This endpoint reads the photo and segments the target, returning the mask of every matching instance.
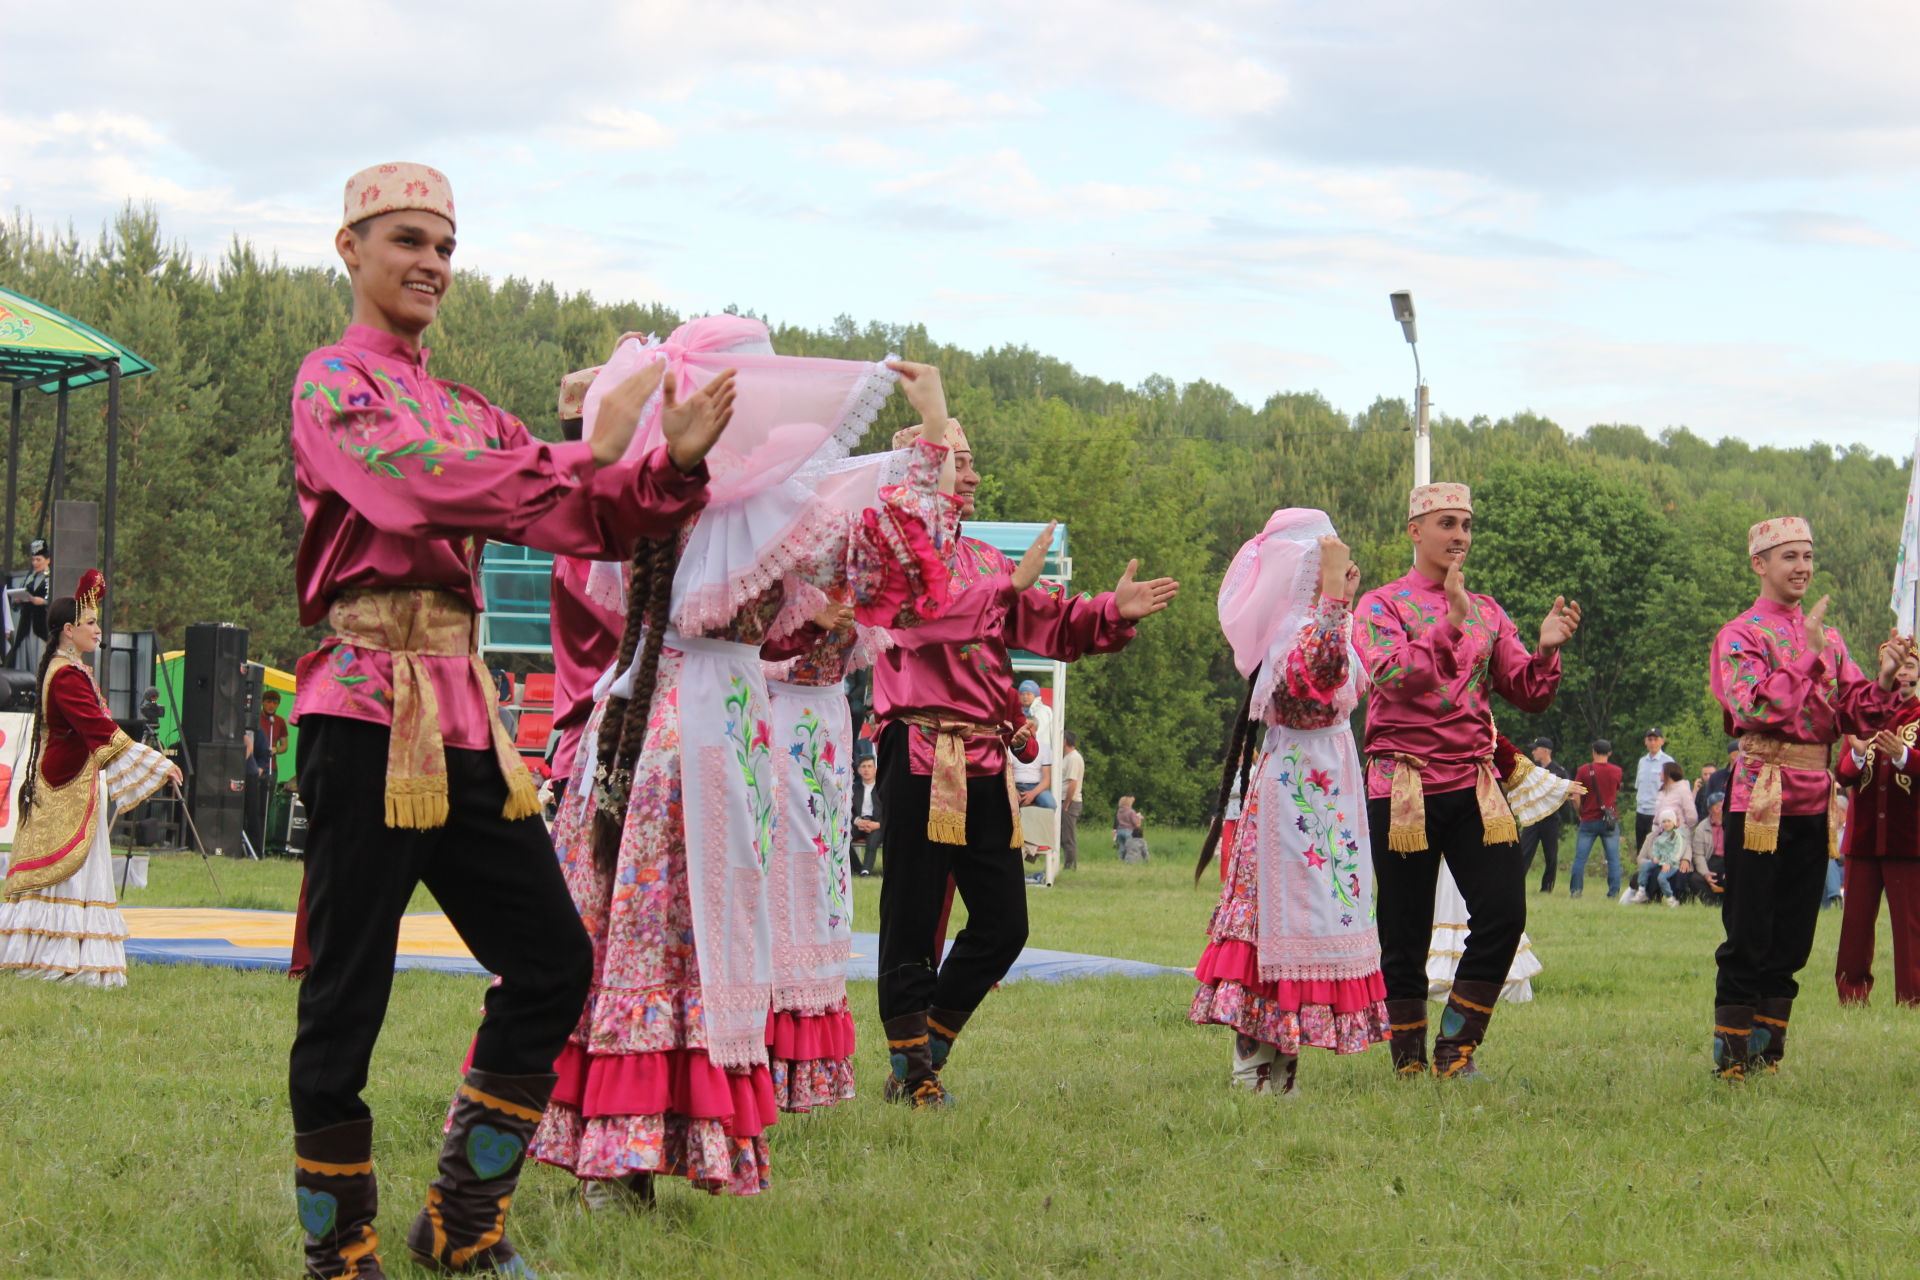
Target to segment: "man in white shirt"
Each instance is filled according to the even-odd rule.
[[[1044,731],[1039,727],[1035,718],[1030,715],[1027,724],[1035,729],[1038,748],[1031,762],[1021,762],[1016,758],[1013,768],[1013,777],[1021,806],[1032,806],[1049,809],[1057,807],[1052,790],[1053,777],[1052,756]]]
[[[1072,731],[1067,731],[1064,736],[1065,751],[1061,760],[1058,797],[1061,811],[1061,830],[1060,841],[1064,869],[1071,870],[1077,867],[1077,824],[1082,808],[1082,794],[1084,779],[1084,758],[1077,749],[1077,735]]]
[[[1645,753],[1637,764],[1636,783],[1635,849],[1642,847],[1652,830],[1657,798],[1663,783],[1662,770],[1673,758],[1663,751],[1664,736],[1659,728],[1652,728],[1644,735]]]
[[[878,868],[881,851],[879,831],[882,812],[875,785],[877,767],[875,757],[869,754],[860,757],[852,795],[852,827],[849,833],[851,860],[856,876],[869,876]]]

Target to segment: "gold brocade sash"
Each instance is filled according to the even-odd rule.
[[[446,757],[436,692],[424,657],[467,657],[483,692],[493,748],[509,793],[501,816],[513,820],[539,812],[537,788],[501,723],[493,684],[478,656],[474,609],[452,593],[438,588],[406,587],[345,593],[332,603],[328,616],[339,641],[356,649],[391,654],[393,703],[385,792],[385,823],[392,828],[431,828],[445,825],[449,812]]]
[[[5,896],[9,901],[25,893],[61,884],[79,871],[90,855],[101,813],[96,782],[100,771],[134,745],[128,735],[117,729],[112,738],[87,756],[73,778],[58,787],[49,784],[43,775],[35,779],[33,806],[21,816],[5,884]],[[54,676],[63,667],[76,664],[62,654],[55,654],[40,689],[41,707],[47,707],[47,691]],[[40,730],[40,758],[44,760],[50,729],[43,709]]]
[[[982,738],[1000,739],[999,727],[927,714],[915,714],[900,717],[905,723],[935,730],[927,837],[935,843],[966,844],[967,774],[967,742]],[[1018,792],[1013,779],[1013,759],[1010,749],[1003,751],[1003,770],[1012,818],[1011,848],[1021,848],[1023,843]]]
[[[1389,849],[1402,854],[1426,850],[1429,846],[1426,828],[1423,781],[1424,759],[1400,753],[1377,753],[1374,759],[1394,761],[1399,767],[1395,769],[1390,794]],[[1490,756],[1476,763],[1476,800],[1483,826],[1483,844],[1506,844],[1518,841],[1518,828],[1501,786]]]
[[[1799,743],[1748,732],[1738,740],[1742,757],[1760,766],[1748,800],[1742,843],[1747,850],[1759,853],[1777,852],[1784,797],[1783,769],[1828,772],[1830,751],[1826,744]],[[1837,856],[1841,820],[1837,787],[1829,780],[1828,831],[1829,857]]]

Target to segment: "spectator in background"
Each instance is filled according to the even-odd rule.
[[[1059,799],[1061,812],[1060,844],[1064,869],[1073,871],[1077,866],[1077,825],[1082,809],[1082,796],[1084,780],[1084,758],[1077,749],[1077,735],[1071,730],[1064,734],[1064,750],[1059,773]]]
[[[1147,846],[1144,837],[1144,816],[1134,807],[1136,796],[1124,795],[1119,798],[1116,814],[1115,827],[1116,849],[1122,862],[1146,862],[1148,857]]]
[[[9,664],[17,669],[38,672],[48,635],[48,613],[51,594],[51,563],[48,545],[42,538],[29,542],[30,571],[20,590],[24,592],[8,658]]]
[[[1013,777],[1021,807],[1031,806],[1044,809],[1057,808],[1051,788],[1053,775],[1051,750],[1043,730],[1035,718],[1030,715],[1026,724],[1034,733],[1038,749],[1031,761],[1020,761],[1016,755],[1013,767]]]
[[[1565,811],[1565,805],[1547,817],[1525,828],[1521,833],[1520,852],[1524,868],[1523,874],[1530,873],[1536,849],[1544,849],[1544,867],[1540,890],[1541,894],[1551,894],[1556,876],[1562,817]],[[1550,738],[1540,737],[1533,742],[1530,753],[1534,763],[1559,778],[1568,778],[1567,770],[1553,760],[1554,744]]]
[[[1723,800],[1730,796],[1734,768],[1738,766],[1739,749],[1737,740],[1729,740],[1726,747],[1726,759],[1724,764],[1714,772],[1707,785],[1707,789],[1712,796],[1716,796]]]
[[[1619,901],[1623,905],[1630,903],[1644,903],[1650,899],[1649,886],[1657,879],[1664,903],[1667,907],[1678,907],[1673,880],[1687,846],[1685,831],[1676,812],[1669,807],[1663,807],[1656,812],[1656,827],[1638,855],[1639,862],[1632,886],[1622,891]]]
[[[1706,820],[1712,779],[1717,767],[1712,763],[1705,763],[1700,766],[1698,775],[1692,784],[1695,810],[1694,817],[1695,824]]]
[[[873,754],[862,754],[858,760],[857,773],[852,792],[852,820],[850,860],[857,876],[870,876],[878,867],[882,850],[880,833],[883,810],[875,785],[877,763]]]
[[[1019,683],[1018,692],[1024,712],[1029,719],[1035,721],[1041,742],[1050,749],[1053,742],[1054,710],[1042,699],[1040,685],[1030,678]]]
[[[1725,799],[1721,793],[1709,794],[1707,817],[1694,826],[1690,839],[1690,852],[1686,878],[1691,896],[1710,906],[1719,906],[1719,878],[1724,868],[1722,843]]]
[[[1618,794],[1623,778],[1623,771],[1610,761],[1612,746],[1608,739],[1595,739],[1591,745],[1591,761],[1576,771],[1575,781],[1586,788],[1579,805],[1580,820],[1570,878],[1570,897],[1581,897],[1586,866],[1591,847],[1597,838],[1603,843],[1608,869],[1608,897],[1616,896],[1620,890],[1621,872],[1619,849]]]
[[[1644,735],[1645,754],[1638,761],[1636,773],[1636,807],[1634,848],[1641,849],[1652,832],[1660,791],[1664,783],[1663,769],[1673,758],[1664,751],[1664,736],[1660,728],[1651,728]],[[1610,890],[1610,894],[1618,888],[1614,885]]]
[[[275,763],[273,774],[277,778],[278,769],[277,758],[287,752],[289,743],[287,722],[279,713],[281,698],[280,691],[268,687],[262,694],[260,730],[268,744]]]

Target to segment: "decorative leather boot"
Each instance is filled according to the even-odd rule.
[[[438,1164],[439,1174],[428,1189],[426,1206],[407,1233],[407,1246],[417,1260],[430,1270],[455,1274],[493,1274],[518,1280],[532,1280],[534,1274],[505,1235],[505,1221],[525,1155],[558,1076],[552,1075],[508,1076],[470,1069],[455,1098],[452,1121]]]
[[[933,1062],[928,1012],[899,1015],[885,1021],[882,1026],[888,1041],[891,1072],[883,1091],[883,1099],[889,1102],[905,1102],[915,1109],[931,1109],[945,1106],[949,1100]]]
[[[1501,990],[1501,983],[1485,981],[1462,981],[1456,978],[1441,1016],[1440,1033],[1434,1042],[1433,1067],[1436,1076],[1443,1079],[1472,1079],[1480,1075],[1474,1063],[1474,1055],[1484,1038],[1487,1026]]]
[[[1788,1026],[1793,1000],[1785,997],[1768,997],[1760,1000],[1754,1012],[1750,1044],[1751,1061],[1754,1067],[1768,1074],[1776,1074],[1786,1049]]]
[[[971,1011],[964,1012],[937,1008],[928,1010],[927,1022],[930,1039],[931,1064],[935,1075],[941,1073],[951,1053],[954,1042],[972,1015]]]
[[[1276,1047],[1237,1032],[1234,1038],[1231,1082],[1234,1086],[1259,1094],[1268,1093],[1272,1087],[1272,1075],[1277,1053]]]
[[[1731,1082],[1743,1081],[1748,1074],[1755,1009],[1751,1006],[1720,1006],[1715,1009],[1714,1022],[1713,1071],[1718,1078]]]
[[[295,1191],[299,1217],[305,1232],[306,1277],[319,1278],[351,1277],[355,1280],[386,1280],[377,1252],[378,1237],[373,1225],[377,1207],[377,1188],[371,1158],[372,1119],[367,1118],[295,1135]]]
[[[588,1178],[579,1180],[579,1188],[583,1206],[593,1213],[644,1212],[656,1208],[656,1196],[652,1173],[642,1172],[615,1178]]]
[[[1406,1079],[1426,1075],[1429,1069],[1426,1037],[1428,1022],[1426,1000],[1388,1000],[1386,1006],[1390,1029],[1390,1049],[1392,1066],[1397,1076]]]

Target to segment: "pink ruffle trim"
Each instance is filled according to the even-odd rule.
[[[590,1055],[570,1040],[555,1063],[558,1081],[552,1099],[577,1110],[589,1121],[612,1117],[678,1116],[719,1122],[728,1138],[757,1138],[778,1119],[770,1073],[764,1066],[734,1073],[713,1065],[704,1049],[676,1049],[636,1054]]]
[[[768,1020],[767,1043],[771,1057],[791,1061],[846,1059],[854,1055],[856,1047],[855,1026],[849,1011],[843,1004],[839,1009],[819,1014],[805,1014],[777,1011],[770,1014]]]
[[[1196,979],[1203,985],[1231,983],[1244,987],[1252,994],[1283,1009],[1296,1012],[1313,1005],[1329,1007],[1336,1014],[1355,1013],[1385,999],[1384,979],[1378,970],[1357,978],[1263,981],[1260,977],[1256,947],[1244,941],[1229,939],[1208,944],[1196,968]]]
[[[1266,982],[1258,980],[1254,948],[1248,943],[1231,940],[1209,945],[1196,971],[1201,983],[1188,1015],[1193,1023],[1224,1025],[1289,1055],[1298,1053],[1303,1046],[1323,1048],[1342,1054],[1362,1052],[1372,1044],[1389,1038],[1389,1025],[1384,1002],[1384,983],[1378,971],[1363,978]]]
[[[774,1097],[780,1111],[802,1113],[854,1097],[855,1026],[849,1012],[843,1003],[839,1009],[820,1014],[775,1012],[769,1015],[767,1038]]]

